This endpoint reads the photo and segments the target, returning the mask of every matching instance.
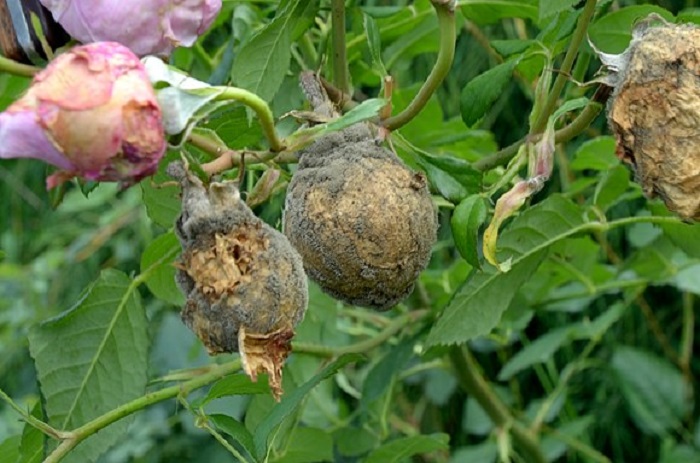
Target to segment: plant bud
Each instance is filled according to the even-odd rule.
[[[138,58],[127,48],[117,43],[103,42],[74,48],[53,60],[46,69],[37,74],[27,92],[0,115],[0,158],[36,158],[63,169],[47,178],[47,188],[52,188],[75,176],[97,181],[118,181],[125,187],[155,172],[166,148],[161,115],[154,91]]]
[[[183,248],[178,264],[177,283],[188,299],[181,313],[184,323],[193,330],[211,354],[240,351],[246,373],[255,381],[258,373],[268,372],[271,389],[278,400],[282,392],[281,379],[283,364],[290,350],[294,329],[303,317],[308,303],[307,282],[300,256],[292,247],[284,235],[257,218],[241,198],[235,182],[212,183],[208,188],[179,162],[168,165],[167,173],[179,181],[183,189],[182,212],[176,223],[176,232]]]
[[[154,54],[168,56],[176,46],[190,46],[208,29],[222,7],[222,0],[41,0],[42,4],[51,11],[55,20],[74,38],[84,43],[99,41],[113,41],[121,43],[140,56]]]
[[[367,124],[359,123],[340,132],[323,136],[300,153],[300,161],[289,185],[286,199],[284,229],[292,244],[301,254],[307,274],[325,291],[336,298],[351,304],[385,310],[391,308],[411,293],[416,279],[427,264],[436,238],[437,218],[424,175],[410,170],[393,152],[377,145]],[[327,99],[319,84],[307,75],[302,75],[302,86],[316,110],[326,113]]]
[[[617,140],[617,155],[634,167],[636,177],[647,197],[660,196],[668,208],[684,218],[700,220],[700,145],[697,133],[700,122],[700,47],[700,28],[694,25],[673,25],[655,17],[664,24],[651,28],[651,17],[636,27],[630,47],[621,55],[601,55],[603,62],[615,71],[610,80],[615,88],[608,110],[608,118]]]

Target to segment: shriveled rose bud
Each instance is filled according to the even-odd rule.
[[[47,178],[47,187],[52,188],[75,176],[98,181],[118,181],[127,186],[154,173],[166,149],[161,113],[151,84],[139,59],[127,48],[117,43],[101,42],[73,48],[52,61],[47,68],[35,76],[33,83],[25,94],[0,115],[0,158],[36,158],[63,169]]]
[[[628,49],[620,55],[599,54],[603,63],[613,72],[606,81],[614,86],[613,97],[608,107],[608,120],[617,140],[617,156],[634,167],[635,177],[648,197],[659,196],[669,209],[685,219],[700,220],[700,146],[697,135],[700,118],[700,48],[696,47],[700,40],[700,28],[696,25],[676,25],[667,23],[659,16],[651,16],[634,28],[632,41]]]
[[[152,54],[159,55],[169,55],[176,46],[191,46],[201,34],[207,30],[222,7],[222,0],[41,0],[42,4],[50,10],[55,20],[74,38],[85,43],[100,41],[114,41],[124,44],[139,56]]]

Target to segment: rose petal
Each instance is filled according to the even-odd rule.
[[[0,113],[0,158],[32,158],[41,160],[65,170],[72,170],[75,166],[52,144],[39,124],[34,114],[28,111],[14,112],[8,112]]]

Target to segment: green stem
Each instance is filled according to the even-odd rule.
[[[693,356],[693,351],[695,324],[694,305],[694,295],[689,292],[684,292],[682,300],[683,302],[683,317],[682,331],[679,350],[680,351],[679,362],[687,381],[688,385],[692,388],[692,372],[690,363]]]
[[[504,429],[509,429],[516,444],[523,453],[525,461],[532,463],[547,463],[546,458],[540,447],[538,436],[526,428],[514,418],[509,409],[495,393],[481,373],[481,367],[466,347],[455,347],[449,352],[460,386],[475,399],[497,427]]]
[[[240,370],[241,362],[239,359],[219,366],[208,373],[180,384],[172,386],[147,394],[106,413],[72,431],[70,438],[63,440],[59,446],[47,457],[44,463],[57,463],[82,441],[113,423],[150,405],[180,396],[186,396],[192,391],[207,385],[225,376]]]
[[[264,133],[270,146],[270,151],[275,152],[283,151],[284,145],[276,133],[274,119],[271,109],[265,101],[255,94],[244,89],[233,87],[215,87],[224,91],[215,99],[220,101],[231,100],[238,101],[248,106],[257,114]]]
[[[336,87],[344,92],[348,92],[349,86],[347,67],[345,25],[345,0],[332,0],[331,4],[332,34],[331,42],[333,59],[333,81]]]
[[[539,116],[531,128],[530,133],[533,134],[543,132],[550,116],[553,112],[557,104],[560,95],[569,78],[572,67],[581,45],[586,36],[588,26],[595,12],[596,0],[586,0],[575,30],[572,35],[571,41],[568,48],[556,79]]]
[[[438,18],[440,33],[440,46],[436,63],[427,79],[411,102],[401,113],[385,120],[382,125],[392,131],[397,130],[412,120],[423,108],[428,102],[430,98],[443,81],[452,66],[455,50],[456,37],[455,16],[454,9],[455,1],[431,0],[432,4],[436,11]]]
[[[43,69],[34,66],[23,64],[2,56],[0,56],[0,72],[4,72],[18,76],[25,77],[32,77]]]
[[[413,326],[415,322],[427,316],[428,311],[415,311],[400,316],[395,319],[383,330],[368,340],[345,346],[339,347],[333,347],[304,343],[294,342],[292,351],[296,353],[300,353],[330,358],[337,357],[349,353],[361,353],[369,351],[382,344],[407,326]]]
[[[610,88],[606,86],[600,86],[589,103],[571,123],[555,132],[555,143],[564,143],[574,138],[584,131],[599,114],[603,106],[600,104],[607,100],[611,92]],[[521,145],[529,141],[535,143],[541,139],[541,134],[529,135],[492,155],[483,158],[475,162],[472,167],[480,171],[486,171],[507,163],[516,155]]]

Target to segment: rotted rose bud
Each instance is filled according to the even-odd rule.
[[[113,41],[121,43],[140,56],[152,54],[166,56],[177,46],[190,46],[208,29],[222,7],[222,0],[41,0],[42,4],[50,10],[55,20],[74,38],[84,43],[99,41]]]
[[[700,52],[700,28],[694,25],[676,25],[668,23],[654,14],[635,27],[631,44],[625,52],[619,55],[598,54],[602,61],[613,73],[606,77],[606,82],[614,86],[613,98],[608,106],[608,119],[617,139],[617,155],[634,168],[636,179],[648,197],[660,196],[668,208],[683,218],[700,220],[700,144],[697,136],[700,123]]]
[[[301,258],[284,235],[263,222],[256,216],[241,198],[235,182],[227,181],[205,185],[179,161],[168,165],[167,173],[180,182],[182,189],[182,212],[174,228],[184,249],[178,261],[177,283],[188,299],[181,313],[182,320],[199,338],[210,353],[240,352],[245,372],[255,381],[258,373],[268,373],[270,386],[274,395],[278,400],[282,392],[282,367],[290,350],[294,329],[302,319],[306,310],[308,299],[307,281]]]
[[[47,188],[53,188],[74,176],[97,181],[117,181],[126,187],[155,172],[166,148],[161,112],[152,86],[139,59],[127,48],[117,43],[101,42],[74,48],[53,60],[46,69],[36,75],[28,91],[0,115],[0,158],[33,158],[42,160],[61,169],[47,179]]]

